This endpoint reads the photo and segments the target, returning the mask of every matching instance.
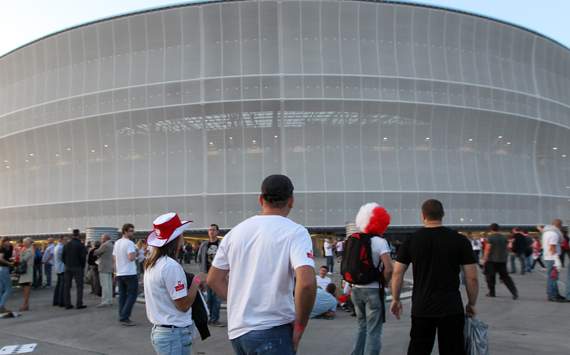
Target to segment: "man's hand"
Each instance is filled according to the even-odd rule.
[[[465,310],[466,316],[472,318],[477,314],[476,309],[474,305],[467,304]]]
[[[400,318],[403,313],[403,307],[401,303],[401,301],[397,301],[393,300],[391,303],[390,309],[392,314],[399,320],[400,320]]]
[[[302,325],[296,321],[293,324],[293,340],[292,338],[294,352],[297,352],[300,341],[306,327]]]

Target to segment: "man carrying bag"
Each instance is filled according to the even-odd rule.
[[[381,237],[386,230],[390,222],[390,216],[386,210],[376,203],[368,203],[361,207],[356,217],[356,225],[361,233],[356,233],[347,238],[345,248],[344,255],[341,265],[341,274],[344,280],[352,285],[352,297],[358,321],[358,334],[352,351],[352,355],[379,354],[381,350],[381,343],[382,327],[385,320],[385,300],[384,287],[390,280],[392,272],[392,261],[390,255],[390,248],[386,240]]]

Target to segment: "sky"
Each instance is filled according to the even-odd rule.
[[[4,54],[18,47],[49,34],[74,26],[95,20],[135,11],[174,4],[189,3],[193,1],[152,0],[0,0],[0,55]],[[570,48],[570,22],[567,17],[570,12],[570,0],[436,0],[428,1],[416,0],[411,2],[448,7],[491,17],[523,26],[552,38]]]

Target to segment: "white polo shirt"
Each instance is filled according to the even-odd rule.
[[[314,268],[312,241],[306,228],[284,217],[273,215],[260,215],[249,218],[232,229],[224,238],[220,244],[212,265],[218,269],[229,270],[229,281],[227,307],[228,311],[228,333],[231,340],[255,330],[263,330],[293,322],[295,318],[295,310],[293,294],[294,288],[294,272],[296,268],[306,265]]]
[[[187,296],[187,287],[186,276],[182,266],[173,259],[163,255],[152,268],[145,270],[144,277],[144,286],[145,302],[147,317],[152,324],[157,325],[172,325],[178,327],[186,327],[192,325],[192,312],[191,307],[187,312],[183,312],[177,309],[175,305],[174,300]]]

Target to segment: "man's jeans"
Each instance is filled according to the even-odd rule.
[[[4,307],[10,294],[11,294],[12,288],[12,284],[10,274],[9,267],[0,266],[0,308]]]
[[[103,272],[99,274],[102,291],[102,295],[101,304],[106,304],[111,305],[112,303],[113,289],[113,280],[112,273],[107,273]]]
[[[356,341],[353,348],[352,355],[376,355],[380,354],[381,348],[381,341],[383,322],[382,306],[380,298],[379,288],[363,288],[353,287],[352,292],[352,298],[357,316],[358,326]]]
[[[151,334],[151,343],[156,353],[160,355],[191,355],[193,325],[185,328],[173,328],[159,327],[155,325],[152,329]]]
[[[512,253],[509,254],[510,268],[510,273],[515,273],[517,272],[516,265],[516,255]]]
[[[210,321],[214,322],[219,320],[219,316],[221,304],[221,301],[211,288],[208,288],[207,293],[207,306],[209,310],[210,314]]]
[[[524,253],[519,253],[517,254],[516,255],[517,259],[519,259],[521,270],[521,275],[524,275],[527,270],[526,259],[526,257]]]
[[[334,256],[326,256],[327,267],[329,270],[329,272],[334,273]]]
[[[137,297],[138,284],[138,280],[137,275],[130,275],[126,276],[117,276],[117,281],[119,289],[119,305],[118,309],[119,313],[119,321],[129,320],[135,302]]]
[[[293,331],[291,323],[264,330],[257,330],[251,331],[235,339],[231,340],[232,346],[236,355],[255,355],[259,354],[268,355],[294,355],[293,345],[292,341]]]
[[[554,299],[558,297],[559,293],[558,287],[557,283],[558,279],[554,280],[551,277],[552,270],[554,267],[554,261],[552,260],[545,260],[544,262],[547,269],[546,273],[547,277],[547,295],[549,299]]]
[[[47,287],[51,287],[52,277],[52,264],[47,263],[45,264],[44,265],[44,273],[46,277],[46,285]]]

